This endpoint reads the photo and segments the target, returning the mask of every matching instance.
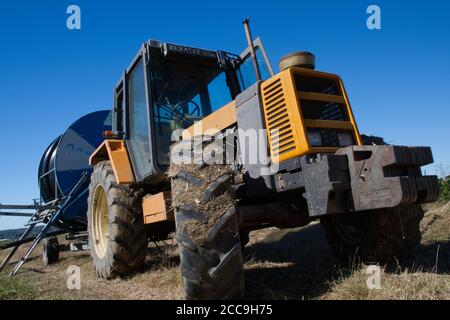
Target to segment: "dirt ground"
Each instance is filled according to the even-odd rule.
[[[245,249],[245,274],[248,299],[450,299],[450,203],[430,205],[426,207],[426,215],[422,223],[423,237],[422,244],[400,260],[392,261],[382,266],[381,281],[381,289],[368,289],[366,284],[367,276],[367,266],[357,264],[351,268],[343,268],[337,264],[326,242],[320,224],[314,224],[304,228],[282,230],[271,228],[251,233],[251,240]],[[179,257],[175,243],[158,243],[149,245],[145,270],[128,278],[109,281],[97,279],[93,271],[88,252],[63,253],[59,263],[51,266],[43,267],[39,250],[33,256],[24,266],[15,278],[9,279],[0,274],[0,299],[182,299],[182,281],[179,269]],[[81,268],[81,290],[69,290],[66,283],[68,278],[67,270],[72,264]],[[5,256],[6,252],[0,252],[0,258]]]

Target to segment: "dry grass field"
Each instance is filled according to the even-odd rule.
[[[426,206],[426,215],[422,223],[423,237],[422,244],[400,260],[394,260],[382,266],[381,281],[381,289],[368,289],[366,285],[367,276],[367,266],[359,265],[344,267],[337,265],[327,244],[320,224],[314,224],[304,228],[285,230],[271,228],[252,233],[250,242],[245,249],[245,274],[248,299],[450,299],[450,203],[444,204],[440,203]],[[15,278],[9,279],[0,274],[0,299],[182,299],[182,281],[179,269],[179,260],[176,243],[157,243],[149,246],[145,271],[125,279],[118,279],[110,281],[100,280],[95,277],[88,252],[63,253],[59,263],[51,266],[43,267],[42,260],[38,250]],[[66,285],[67,277],[66,269],[73,264],[81,268],[81,290],[69,290]],[[4,256],[7,252],[0,252],[0,257]]]

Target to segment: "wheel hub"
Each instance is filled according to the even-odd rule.
[[[97,185],[94,192],[94,197],[92,207],[93,220],[91,233],[92,232],[94,241],[93,245],[95,249],[96,253],[99,257],[104,257],[106,253],[107,246],[109,239],[109,218],[107,200],[106,193],[102,185]]]

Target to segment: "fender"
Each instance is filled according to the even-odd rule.
[[[111,164],[117,183],[122,185],[131,184],[135,182],[135,180],[131,164],[127,150],[125,142],[122,140],[113,140],[108,139],[103,142],[92,154],[89,159],[89,165],[94,166],[100,162],[109,160]]]

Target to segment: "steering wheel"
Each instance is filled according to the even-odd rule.
[[[182,113],[178,111],[182,105],[186,103],[187,105],[191,104],[195,105],[194,106],[193,110],[187,115],[194,116],[200,117],[200,107],[195,101],[191,100],[187,100],[177,103],[172,109],[171,116],[172,120],[175,113],[176,113],[180,115],[184,118],[186,114]]]

